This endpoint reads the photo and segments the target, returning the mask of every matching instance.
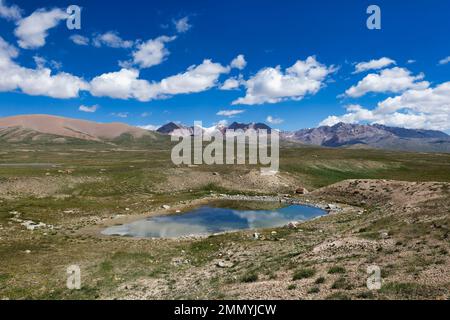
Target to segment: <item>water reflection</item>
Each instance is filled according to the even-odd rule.
[[[161,216],[149,218],[122,225],[110,227],[103,231],[102,234],[109,235],[115,235],[135,237],[170,238],[197,235],[205,235],[222,232],[245,229],[252,229],[274,227],[280,227],[292,221],[308,220],[326,214],[323,210],[313,207],[298,205],[293,205],[275,210],[239,210],[224,208],[219,208],[204,206],[182,214],[166,216]]]

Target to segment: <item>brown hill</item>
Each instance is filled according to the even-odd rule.
[[[0,129],[9,128],[18,128],[35,131],[43,134],[47,134],[93,141],[112,140],[119,137],[124,134],[128,134],[136,138],[140,138],[147,135],[152,135],[149,131],[135,127],[122,123],[98,123],[89,121],[46,115],[22,115],[18,116],[0,118]]]

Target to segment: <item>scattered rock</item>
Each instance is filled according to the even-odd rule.
[[[220,268],[229,268],[233,266],[234,265],[230,262],[222,261],[218,261],[220,262],[217,262],[216,266]]]
[[[170,207],[169,205],[162,205],[161,209],[162,208],[167,210],[171,208]]]
[[[254,233],[253,236],[254,239],[257,240],[260,238],[260,234],[258,233]]]
[[[334,211],[339,210],[339,207],[337,205],[333,204],[327,204],[327,205],[326,209],[329,210]]]
[[[22,226],[26,227],[26,229],[32,231],[36,229],[44,228],[48,227],[47,225],[41,222],[37,223],[33,221],[29,220],[28,220],[21,223]]]
[[[285,227],[289,229],[297,229],[298,225],[298,223],[293,221],[294,222],[289,222]]]
[[[302,188],[297,188],[295,191],[296,194],[300,194],[305,195],[303,194],[308,194],[309,192],[306,188],[300,187]]]

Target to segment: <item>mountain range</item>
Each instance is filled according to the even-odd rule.
[[[265,130],[269,133],[271,132],[271,128],[263,123],[248,123],[248,124],[233,122],[231,125],[227,126],[223,124],[219,124],[208,128],[202,127],[198,127],[199,130],[201,130],[203,135],[212,135],[216,132],[221,132],[219,133],[224,134],[226,130],[241,130],[246,131],[252,129],[256,131]],[[189,136],[194,134],[195,126],[186,126],[182,124],[178,124],[173,122],[169,122],[156,130],[157,132],[165,135],[180,136]]]
[[[299,142],[303,144],[316,145],[327,147],[350,147],[355,148],[368,147],[391,150],[411,151],[422,152],[450,152],[450,136],[445,133],[440,131],[419,129],[410,129],[386,126],[378,124],[366,125],[339,123],[333,126],[322,126],[317,128],[307,129],[303,129],[292,132],[282,132],[282,138],[289,141]]]
[[[124,136],[137,140],[144,138],[156,139],[165,135],[185,136],[194,134],[194,127],[172,122],[167,123],[155,131],[151,131],[121,123],[103,123],[45,115],[23,115],[11,117],[0,118],[0,141],[9,143],[42,141],[63,143],[71,139],[101,142],[113,142]],[[321,126],[321,127],[280,133],[281,139],[294,143],[327,147],[356,148],[375,148],[391,150],[423,152],[450,152],[450,136],[440,131],[391,127],[378,124],[366,125],[339,123],[333,126]],[[211,135],[218,131],[223,133],[228,129],[255,130],[266,129],[269,133],[272,129],[264,123],[243,123],[233,122],[229,127],[222,124],[207,128],[199,128],[204,135]]]

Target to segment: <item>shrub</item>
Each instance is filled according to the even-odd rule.
[[[254,272],[249,272],[242,276],[241,281],[242,282],[247,283],[256,282],[258,279],[258,274]]]
[[[289,290],[293,290],[297,288],[297,285],[295,284],[290,284],[287,289]]]
[[[346,271],[344,267],[338,266],[335,266],[331,267],[328,271],[329,274],[344,274]]]
[[[321,290],[317,287],[312,287],[309,291],[308,289],[308,294],[310,294],[319,293],[320,291]]]
[[[339,289],[350,290],[354,287],[352,285],[348,283],[346,279],[344,277],[340,277],[334,282],[331,288],[334,289]]]
[[[324,277],[320,277],[315,280],[315,284],[323,284],[325,282],[325,278]]]
[[[315,275],[316,271],[315,269],[309,268],[302,268],[304,269],[300,269],[296,270],[293,276],[293,280],[299,280],[307,278],[309,278]]]

